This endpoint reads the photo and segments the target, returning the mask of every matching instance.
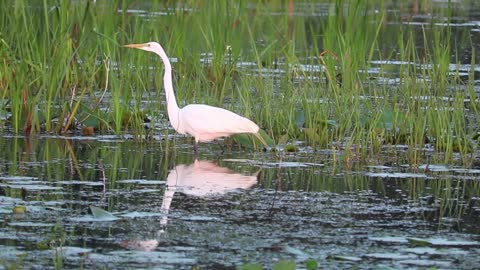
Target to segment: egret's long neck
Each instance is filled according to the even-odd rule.
[[[157,53],[161,58],[163,62],[165,67],[164,80],[164,85],[166,97],[167,105],[167,109],[169,118],[172,125],[176,130],[178,121],[178,116],[179,108],[177,104],[173,88],[172,75],[172,71],[171,64],[164,50],[162,49]]]

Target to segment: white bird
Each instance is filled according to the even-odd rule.
[[[195,161],[189,165],[184,164],[178,165],[168,173],[165,191],[162,202],[161,208],[163,216],[160,221],[160,227],[156,234],[158,238],[164,233],[168,223],[168,215],[175,192],[182,193],[188,196],[192,196],[202,198],[214,196],[222,196],[230,192],[237,190],[244,190],[252,188],[258,181],[258,171],[253,175],[244,175],[236,172],[228,168],[222,167],[210,161]],[[147,251],[152,251],[157,248],[161,241],[157,238],[141,239],[126,240],[121,242],[121,246],[131,249]]]
[[[189,196],[200,197],[221,196],[235,190],[245,190],[250,188],[257,184],[259,171],[252,175],[244,175],[236,172],[228,168],[220,166],[210,161],[205,160],[201,161],[195,160],[192,164],[188,165],[184,164],[178,165],[170,171],[167,177],[166,187],[161,208],[164,213],[168,214],[173,197],[176,192],[182,193]],[[167,224],[166,215],[161,222],[162,226]]]
[[[141,49],[147,51],[153,52],[161,58],[165,66],[164,79],[164,85],[166,97],[168,115],[170,123],[177,132],[181,134],[188,134],[194,137],[195,141],[194,151],[197,152],[198,142],[208,142],[220,137],[229,136],[233,134],[246,133],[252,133],[264,144],[266,144],[262,137],[258,134],[259,128],[257,124],[250,120],[228,110],[203,104],[191,104],[181,108],[178,107],[173,89],[171,64],[164,50],[158,42],[149,42],[147,43],[126,45],[124,47]]]

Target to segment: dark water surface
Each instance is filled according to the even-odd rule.
[[[296,153],[254,152],[228,148],[223,149],[223,141],[201,145],[196,158],[189,139],[171,134],[165,137],[160,135],[150,142],[138,142],[129,137],[97,135],[92,137],[63,137],[42,135],[29,138],[4,135],[0,139],[0,269],[41,269],[56,268],[117,269],[220,269],[239,267],[248,263],[257,263],[268,268],[282,260],[294,261],[299,269],[305,269],[305,261],[316,260],[321,269],[480,269],[480,167],[467,168],[441,164],[409,164],[407,156],[412,153],[405,145],[386,146],[381,157],[367,161],[357,162],[353,152],[351,161],[345,161],[344,149],[331,149],[314,151],[299,144],[301,150]],[[391,52],[392,62],[374,61],[369,72],[381,84],[396,86],[398,82],[397,66],[408,64],[395,61],[396,31],[399,25],[410,24],[419,37],[417,49],[422,52],[423,34],[433,24],[445,23],[444,11],[448,6],[448,1],[391,1],[387,26],[383,29],[379,53]],[[455,12],[452,22],[452,40],[457,50],[450,71],[466,77],[473,71],[475,92],[480,93],[479,68],[471,51],[480,49],[480,1],[451,1]],[[294,16],[307,16],[320,23],[326,19],[330,3],[317,5],[305,4],[305,13],[300,2]],[[166,120],[155,119],[155,134],[163,134]],[[417,152],[425,157],[416,160],[433,160],[433,150],[427,148]],[[392,73],[384,72],[381,79],[375,65],[392,65]],[[251,69],[251,62],[239,62],[238,69]],[[423,9],[415,4],[429,2],[433,9]],[[261,69],[268,76],[276,76],[275,70]],[[304,69],[318,70],[322,67],[304,64]],[[310,33],[308,38],[321,40],[321,36]],[[276,16],[276,11],[260,16]],[[456,43],[460,39],[470,41],[466,43]]]
[[[280,260],[295,261],[298,268],[304,268],[306,260],[313,259],[323,268],[373,268],[382,266],[396,268],[474,269],[480,267],[480,223],[479,170],[429,164],[413,167],[384,158],[382,163],[373,163],[368,167],[350,168],[336,165],[335,159],[341,152],[298,153],[294,154],[256,153],[221,149],[222,142],[200,146],[200,155],[194,160],[191,143],[183,139],[177,139],[175,151],[167,150],[163,141],[140,143],[120,137],[108,136],[62,138],[41,136],[41,138],[3,137],[0,144],[3,151],[0,155],[0,262],[4,267],[25,268],[51,268],[62,263],[64,268],[111,269],[189,269],[197,265],[202,269],[221,269],[255,262],[267,267]],[[102,208],[109,212],[92,214],[91,206]],[[25,212],[17,210],[25,206]]]

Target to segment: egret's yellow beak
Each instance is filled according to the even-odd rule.
[[[143,44],[131,44],[125,45],[122,47],[133,48],[142,49],[142,48],[150,46],[146,43],[141,43]]]

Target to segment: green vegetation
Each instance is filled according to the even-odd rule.
[[[227,108],[253,119],[278,143],[286,144],[299,140],[316,149],[344,149],[344,154],[340,159],[348,164],[355,160],[368,160],[385,149],[385,145],[403,144],[408,146],[410,164],[422,164],[422,150],[427,142],[439,153],[437,157],[440,162],[454,162],[454,154],[458,153],[464,166],[471,163],[471,154],[477,144],[473,142],[480,116],[474,86],[474,71],[468,69],[469,77],[462,76],[457,65],[475,63],[476,56],[468,29],[453,29],[450,23],[453,14],[465,11],[452,3],[440,7],[423,0],[418,13],[432,13],[437,15],[420,25],[407,23],[413,19],[404,17],[412,1],[351,1],[347,0],[327,1],[323,4],[300,4],[277,0],[251,3],[247,1],[185,1],[181,3],[166,1],[147,3],[139,1],[117,1],[109,4],[89,1],[44,1],[6,1],[0,12],[0,127],[4,132],[23,133],[52,133],[69,134],[81,126],[94,128],[97,133],[133,134],[138,138],[145,138],[144,117],[149,114],[155,123],[166,126],[161,62],[153,55],[125,49],[120,45],[155,40],[162,44],[173,61],[176,93],[179,104],[206,103]],[[161,129],[152,131],[164,136],[167,131]],[[471,62],[462,61],[466,51]],[[384,82],[395,79],[393,84]]]

